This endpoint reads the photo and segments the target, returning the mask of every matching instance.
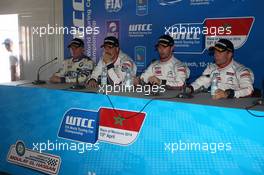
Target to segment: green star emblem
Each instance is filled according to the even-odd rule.
[[[117,116],[119,117],[114,117],[115,123],[113,124],[118,124],[122,126],[123,125],[123,121],[126,119],[124,118],[119,115]]]

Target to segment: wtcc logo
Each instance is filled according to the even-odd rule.
[[[122,0],[105,0],[105,9],[109,12],[117,12],[121,10],[122,8]]]
[[[152,24],[133,24],[129,25],[129,32],[143,32],[152,31]]]
[[[58,137],[59,137],[71,140],[83,142],[88,143],[94,143],[97,141],[98,135],[99,119],[98,112],[94,111],[90,111],[79,109],[70,109],[64,114],[63,119],[61,123],[60,128],[58,133]]]
[[[66,118],[66,123],[67,125],[76,126],[80,127],[93,129],[95,127],[93,127],[95,120],[84,119],[80,117],[68,116]]]
[[[152,24],[130,24],[129,27],[128,32],[129,30],[129,36],[132,37],[145,37],[147,35],[151,35],[152,33]]]

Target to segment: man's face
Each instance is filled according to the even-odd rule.
[[[160,58],[161,60],[165,60],[171,57],[172,55],[173,47],[171,46],[166,46],[159,44],[157,47],[158,53],[159,51]]]
[[[5,44],[5,47],[7,51],[12,51],[12,44]]]
[[[70,49],[71,54],[74,59],[79,58],[82,54],[83,56],[84,48],[82,47],[71,46]]]
[[[117,47],[111,46],[113,45],[107,45],[107,44],[103,46],[104,52],[104,54],[108,55],[109,57],[113,59],[117,57],[119,52],[119,48]]]
[[[228,64],[232,58],[232,52],[226,51],[221,52],[215,49],[214,54],[214,58],[215,62],[218,66],[222,66]]]

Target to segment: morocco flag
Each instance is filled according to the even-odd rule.
[[[98,140],[109,142],[117,144],[126,145],[133,143],[136,139],[139,133],[145,118],[145,113],[141,113],[129,111],[121,110],[116,110],[105,108],[101,108],[99,114],[100,112],[99,123],[99,136]]]

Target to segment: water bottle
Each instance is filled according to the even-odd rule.
[[[104,66],[102,71],[101,78],[101,85],[103,86],[107,85],[107,68],[105,67]]]
[[[126,72],[125,77],[123,83],[123,84],[125,87],[125,89],[131,90],[133,85],[132,76],[130,68],[127,68],[125,72]]]
[[[211,85],[211,96],[214,96],[216,91],[218,88],[218,79],[217,78],[218,74],[216,73],[214,73],[212,78]]]

